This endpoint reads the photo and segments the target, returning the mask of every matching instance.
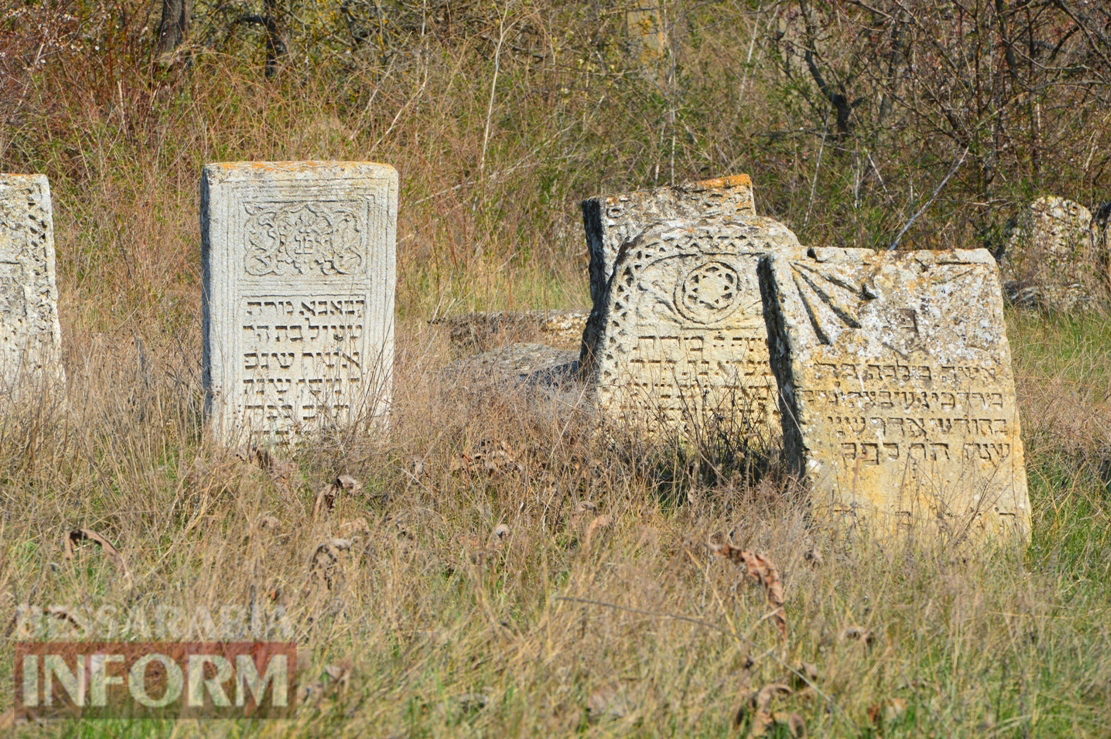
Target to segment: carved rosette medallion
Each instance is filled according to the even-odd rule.
[[[741,279],[735,267],[721,260],[710,260],[703,263],[688,272],[677,288],[675,302],[677,309],[689,320],[702,324],[711,324],[723,320],[738,308],[740,303],[739,294]]]

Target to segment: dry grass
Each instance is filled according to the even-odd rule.
[[[114,368],[97,336],[70,342],[68,413],[48,402],[7,417],[0,439],[4,519],[0,595],[7,615],[20,603],[64,606],[79,614],[113,606],[120,615],[167,606],[186,610],[283,605],[300,651],[302,686],[315,686],[292,721],[253,725],[116,723],[25,727],[20,732],[125,735],[152,733],[253,735],[632,734],[726,735],[752,726],[752,695],[771,683],[794,686],[772,702],[768,715],[798,714],[811,735],[1034,734],[1102,735],[1111,727],[1107,622],[1110,539],[1096,444],[1066,435],[1067,424],[1034,409],[1083,400],[1086,388],[1049,382],[1037,341],[1060,357],[1075,348],[1088,361],[1105,362],[1111,344],[1081,343],[1072,323],[1043,325],[1021,317],[1013,325],[1030,442],[1036,540],[1028,553],[999,551],[985,560],[946,551],[850,544],[807,524],[803,496],[772,467],[760,480],[695,464],[673,451],[592,440],[589,422],[510,392],[471,397],[437,383],[435,370],[450,358],[445,335],[416,321],[401,324],[395,425],[387,435],[324,439],[266,467],[205,442],[197,405],[200,394],[194,359],[130,346],[113,351]],[[721,533],[775,563],[785,591],[788,638],[781,638],[764,592],[709,544]],[[131,579],[93,543],[78,546],[74,560],[65,559],[61,539],[77,527],[95,530],[119,547]],[[340,473],[356,477],[362,488],[336,491],[331,509],[317,495]],[[5,659],[0,674],[4,702],[11,700],[11,663]],[[742,706],[750,706],[738,730],[732,724]],[[318,553],[337,537],[351,543]],[[1035,385],[1055,398],[1030,397]]]
[[[27,5],[38,25],[3,19],[0,170],[46,172],[53,186],[67,391],[0,414],[0,703],[10,706],[17,604],[149,614],[156,608],[285,607],[302,657],[302,680],[315,690],[289,723],[61,724],[18,727],[20,735],[567,735],[742,735],[755,724],[766,685],[781,736],[796,713],[811,736],[1108,735],[1111,731],[1111,524],[1108,520],[1111,336],[1102,322],[1010,318],[1035,518],[1030,550],[969,559],[958,552],[848,544],[806,522],[804,497],[777,467],[735,448],[707,446],[704,457],[623,440],[601,443],[577,417],[515,395],[466,396],[436,379],[450,355],[446,337],[426,319],[467,310],[585,307],[588,291],[577,201],[586,196],[694,177],[751,171],[761,212],[781,218],[812,243],[886,244],[961,151],[907,117],[830,150],[806,78],[783,79],[772,36],[793,5],[676,5],[678,77],[661,87],[623,52],[624,9],[604,4],[517,3],[490,18],[475,3],[455,25],[399,40],[391,53],[342,54],[325,42],[272,81],[261,77],[251,34],[223,47],[194,47],[191,66],[158,71],[145,62],[147,4],[120,0],[117,6]],[[389,434],[319,439],[267,469],[206,441],[201,414],[197,181],[202,163],[223,159],[386,160],[401,171],[396,409]],[[1089,126],[1091,133],[1045,155],[1043,180],[1030,180],[1019,147],[997,152],[1001,175],[987,195],[966,167],[908,235],[908,243],[979,245],[1028,192],[1052,185],[1094,191],[1111,131],[1090,106],[1069,108],[1060,130]],[[708,544],[718,533],[774,562],[784,587],[788,638],[782,639],[763,589]],[[118,546],[130,576],[90,541],[66,560],[62,537],[84,527]],[[335,491],[332,508],[318,495],[340,474],[352,475],[362,488]],[[499,17],[511,45],[493,77]],[[740,62],[737,39],[753,40],[750,64]]]

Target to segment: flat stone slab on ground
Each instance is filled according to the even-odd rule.
[[[882,537],[907,526],[978,538],[1010,532],[1029,537],[1030,511],[1010,352],[1005,330],[1000,282],[995,260],[985,249],[896,253],[854,249],[814,248],[773,252],[760,264],[772,358],[782,400],[785,452],[793,468],[808,481],[815,513],[849,521]]]
[[[583,370],[591,382],[599,405],[608,418],[623,424],[630,423],[652,433],[675,432],[689,439],[705,432],[705,425],[725,423],[723,431],[767,438],[778,435],[775,381],[770,368],[757,270],[758,260],[771,250],[799,246],[788,228],[770,219],[753,217],[730,222],[704,221],[670,221],[657,224],[623,246],[601,304],[596,306],[584,335]]]
[[[390,401],[393,348],[398,177],[390,165],[355,162],[245,162],[206,165],[201,184],[205,379],[208,410],[215,438],[235,444],[250,436],[276,441],[295,439],[301,433],[341,426],[358,420],[385,417]]]
[[[650,190],[590,198],[581,202],[590,261],[590,276],[591,298],[594,305],[599,304],[623,243],[635,237],[652,224],[660,221],[681,219],[723,222],[756,215],[751,180],[746,173],[721,178],[692,182]]]
[[[17,392],[21,383],[47,380],[65,382],[60,354],[60,328],[58,313],[51,196],[47,177],[43,175],[0,174],[0,393]]]
[[[498,387],[513,387],[521,385],[535,385],[566,388],[578,384],[578,351],[532,343],[514,343],[461,359],[450,364],[444,371],[445,379],[453,383],[463,383],[475,389]]]
[[[579,349],[588,315],[585,311],[534,310],[530,311],[514,311],[480,312],[444,317],[432,321],[432,325],[444,325],[448,327],[452,346],[464,354],[491,350],[508,339],[518,343],[524,340],[538,339],[545,345],[563,349]]]

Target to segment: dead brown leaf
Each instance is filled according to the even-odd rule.
[[[885,724],[895,721],[905,713],[908,705],[906,700],[901,698],[894,698],[885,700],[868,708],[867,713],[870,722],[877,727],[881,727]]]
[[[801,739],[806,737],[806,733],[805,722],[799,714],[791,712],[775,712],[772,717],[774,724],[786,725],[793,736]]]
[[[749,694],[737,712],[734,719],[735,725],[739,726],[743,724],[747,715],[751,713],[752,719],[749,729],[749,736],[761,736],[778,723],[790,724],[790,715],[774,713],[770,710],[773,700],[779,697],[790,696],[793,692],[789,686],[781,683],[771,683],[764,686],[758,691]],[[791,727],[793,733],[795,728]]]
[[[792,686],[797,690],[802,690],[807,689],[818,680],[819,674],[818,668],[810,663],[802,662],[791,672],[791,678]]]
[[[613,683],[594,690],[588,698],[587,710],[589,719],[596,722],[604,718],[617,719],[625,717],[629,710],[628,699],[620,683]]]
[[[340,493],[355,494],[363,488],[362,483],[350,475],[340,474],[330,484],[319,491],[314,508],[314,520],[318,518],[320,513],[324,510],[330,511],[334,509],[336,500]]]
[[[126,563],[118,549],[100,534],[90,529],[79,529],[70,531],[63,541],[66,559],[71,560],[75,555],[75,548],[78,543],[88,540],[99,544],[102,550],[122,573],[129,582],[131,575]]]
[[[604,514],[594,518],[588,526],[585,534],[583,547],[588,548],[601,530],[608,528],[613,525],[614,521],[613,515]]]
[[[859,641],[870,647],[873,643],[875,638],[872,631],[861,627],[851,626],[843,629],[840,633],[838,638],[842,641]]]
[[[258,520],[259,529],[276,531],[281,526],[279,519],[271,515],[262,515]]]
[[[770,560],[762,554],[732,546],[728,541],[716,538],[711,540],[710,547],[718,554],[744,567],[745,577],[755,581],[764,588],[767,601],[773,608],[772,618],[783,638],[788,638],[788,629],[784,606],[785,600],[784,590],[778,571]]]
[[[263,447],[252,447],[246,451],[240,451],[237,456],[248,463],[252,463],[270,474],[271,478],[280,483],[288,484],[299,468],[296,463],[280,459],[269,450]]]
[[[340,552],[345,551],[351,548],[351,541],[343,538],[335,538],[321,544],[315,550],[310,566],[310,573],[315,574],[322,578],[329,589],[333,587],[334,571],[339,559]]]
[[[349,660],[343,660],[335,665],[328,665],[324,667],[324,672],[333,682],[347,684],[350,680],[351,674],[353,670],[353,663]]]
[[[473,453],[469,454],[464,453],[453,459],[450,468],[452,472],[462,472],[467,478],[480,472],[489,475],[505,474],[512,472],[521,472],[524,468],[512,446],[504,440],[485,439],[480,441]]]

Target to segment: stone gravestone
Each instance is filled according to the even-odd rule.
[[[1107,306],[1108,301],[1109,273],[1109,254],[1107,241],[1089,209],[1076,202],[1055,196],[1038,198],[1019,217],[1001,259],[1006,295],[1017,305],[1067,313]]]
[[[1005,532],[1029,536],[1030,513],[1009,346],[1005,333],[999,274],[994,260],[987,250],[891,252],[817,248],[772,252],[760,266],[773,365],[780,389],[785,452],[794,470],[809,482],[815,514],[845,518],[882,538],[904,527],[929,528],[980,538]]]
[[[769,362],[757,269],[758,260],[770,250],[799,245],[792,231],[770,219],[753,217],[732,222],[706,221],[668,221],[656,224],[621,247],[608,288],[589,319],[596,324],[584,332],[585,375],[590,379],[599,406],[609,418],[653,431],[674,430],[687,439],[697,436],[707,423],[725,419],[749,425],[749,430],[763,433],[776,411],[776,392]]]
[[[205,377],[207,405],[215,437],[227,443],[259,438],[268,441],[291,441],[302,433],[385,416],[390,401],[394,327],[395,251],[398,181],[396,170],[385,164],[337,162],[215,163],[204,167],[201,190]]]
[[[679,219],[719,221],[755,216],[751,179],[745,173],[732,176],[619,195],[594,197],[581,202],[590,262],[590,281],[591,297],[594,307],[602,304],[606,285],[612,273],[620,246],[654,223],[665,220]]]
[[[60,359],[60,326],[58,317],[51,201],[48,179],[42,175],[0,175],[0,393],[14,393],[25,381],[36,382],[47,380],[64,382],[65,378]]]

